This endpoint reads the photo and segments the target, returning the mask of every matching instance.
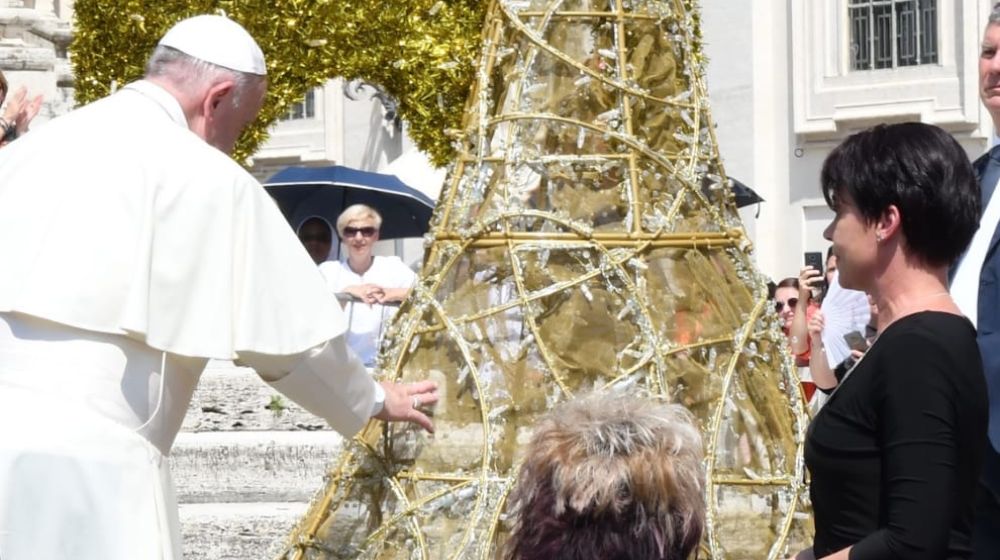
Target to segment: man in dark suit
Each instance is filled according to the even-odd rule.
[[[963,312],[977,327],[979,344],[989,392],[990,416],[988,433],[990,441],[984,462],[977,506],[977,517],[974,535],[974,558],[978,560],[995,560],[1000,558],[1000,249],[1000,197],[996,188],[1000,175],[1000,144],[973,163],[981,182],[983,211],[979,229],[969,247],[954,269],[951,290],[953,297]],[[984,34],[979,61],[979,90],[982,103],[991,115],[996,133],[1000,135],[1000,2],[994,2]]]

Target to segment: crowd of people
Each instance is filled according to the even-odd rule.
[[[241,130],[257,116],[268,87],[262,50],[244,28],[223,16],[197,16],[179,22],[164,35],[149,59],[144,79],[25,135],[41,101],[20,90],[4,102],[0,164],[0,405],[0,544],[3,560],[89,558],[106,560],[180,557],[180,537],[166,459],[207,359],[230,359],[255,369],[261,378],[350,437],[372,417],[434,429],[427,409],[439,399],[434,383],[375,382],[370,372],[386,307],[405,298],[416,277],[399,259],[374,255],[382,221],[377,209],[359,205],[346,208],[334,224],[309,216],[293,232],[256,181],[228,157]],[[795,559],[1000,558],[1000,262],[1000,197],[992,193],[1000,177],[1000,149],[972,164],[952,136],[930,124],[879,125],[852,135],[828,155],[818,182],[835,217],[823,235],[832,243],[823,271],[809,266],[774,286],[774,303],[796,364],[809,368],[814,385],[828,395],[809,426],[804,449],[815,521],[815,541]],[[511,535],[502,552],[508,558],[684,559],[696,552],[705,520],[702,438],[684,407],[628,395],[599,395],[557,407],[537,424],[511,498]],[[1000,8],[998,3],[990,14],[979,61],[981,99],[1000,130]],[[53,151],[67,158],[62,166],[49,164]],[[49,220],[36,220],[37,208],[50,208]],[[75,282],[64,281],[65,269],[75,270]]]
[[[837,258],[831,246],[827,252],[824,272],[811,265],[802,266],[798,277],[785,277],[771,288],[774,305],[794,363],[801,378],[804,396],[814,412],[820,408],[846,371],[864,352],[874,340],[878,315],[877,306],[872,296],[861,291],[848,289],[842,286],[837,268]]]

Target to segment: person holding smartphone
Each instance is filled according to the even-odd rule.
[[[808,329],[808,324],[819,310],[814,293],[821,287],[823,279],[822,272],[810,265],[800,268],[800,274],[795,284],[798,291],[787,333],[792,353],[796,359],[796,365],[800,367],[806,367],[810,364],[813,346]]]

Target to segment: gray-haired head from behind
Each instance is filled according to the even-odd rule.
[[[565,403],[551,410],[536,426],[509,503],[513,521],[511,535],[504,549],[504,557],[511,560],[545,560],[622,559],[679,560],[688,558],[700,541],[705,517],[703,455],[701,437],[691,415],[684,407],[633,396],[599,394]]]

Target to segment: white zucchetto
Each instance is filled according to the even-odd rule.
[[[172,48],[203,61],[236,71],[263,76],[267,75],[263,52],[253,38],[241,25],[226,17],[218,15],[199,15],[180,21],[169,29],[159,42],[160,45]]]

